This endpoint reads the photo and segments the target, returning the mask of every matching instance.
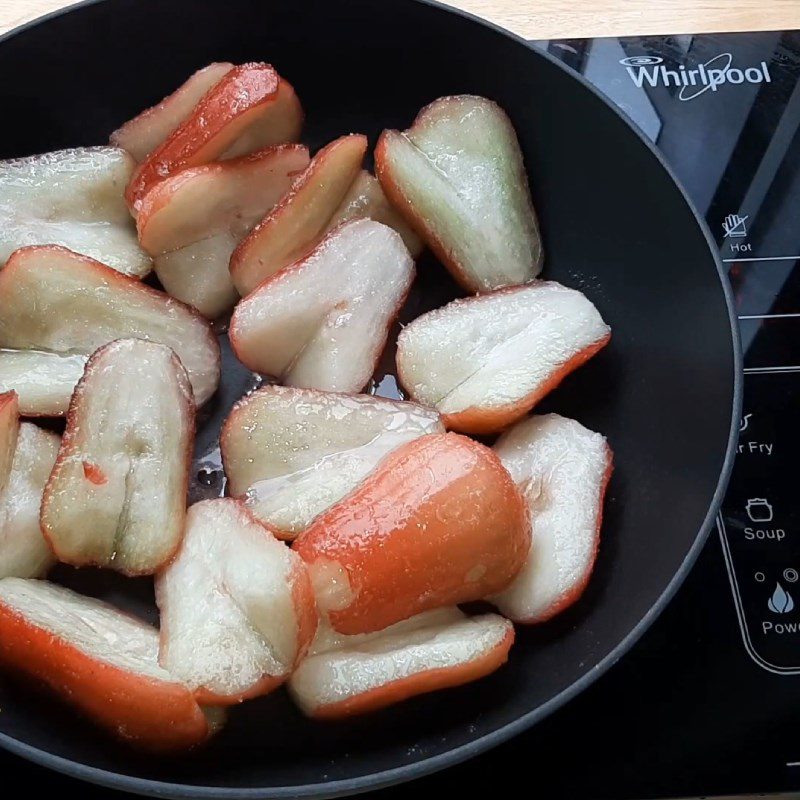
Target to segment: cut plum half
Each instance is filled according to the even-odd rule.
[[[290,188],[294,179],[310,163],[306,147],[292,144],[273,147],[237,159],[186,169],[155,185],[143,198],[137,221],[141,244],[156,258],[156,272],[164,287],[172,296],[195,307],[207,317],[215,317],[232,308],[239,296],[230,278],[229,261],[235,246]]]
[[[398,339],[397,363],[399,379],[415,401],[435,408],[441,413],[448,428],[474,434],[499,432],[522,417],[569,374],[587,361],[609,342],[610,330],[593,304],[582,293],[553,282],[537,281],[532,284],[456,301],[423,315],[404,328]]]
[[[0,264],[4,263],[17,248],[35,245],[60,245],[99,261],[121,273],[140,278],[150,272],[152,265],[149,255],[141,248],[124,197],[124,191],[135,167],[134,159],[122,149],[111,147],[86,147],[59,151],[0,162]]]
[[[300,665],[289,682],[289,692],[306,715],[320,719],[338,719],[374,711],[418,695],[469,683],[493,672],[505,663],[514,640],[514,631],[512,623],[495,613],[468,617],[456,608],[442,608],[415,616],[376,633],[347,636],[323,633],[315,643],[316,649]]]
[[[40,681],[57,695],[116,736],[141,749],[156,752],[176,752],[189,749],[205,741],[214,732],[219,716],[208,717],[188,688],[175,681],[158,663],[158,632],[150,626],[100,601],[43,581],[10,577],[0,580],[0,662],[5,668]]]
[[[542,259],[542,247],[522,156],[516,134],[507,115],[497,104],[481,97],[464,95],[438,99],[421,111],[411,127],[405,131],[387,130],[382,134],[375,152],[376,172],[387,196],[464,288],[471,292],[483,292],[528,282],[540,274]]]
[[[303,561],[231,497],[197,503],[188,512],[185,538],[175,559],[157,578],[156,593],[162,622],[160,662],[173,675],[195,692],[203,703],[226,705],[267,693],[285,681],[308,649],[317,628],[317,613],[311,584]]]
[[[432,434],[407,443],[385,457],[375,470],[350,495],[316,518],[312,524],[292,545],[309,566],[319,608],[337,632],[349,634],[373,632],[432,608],[469,602],[506,589],[522,567],[530,547],[530,528],[523,500],[507,471],[490,449],[459,434]]]
[[[111,135],[111,143],[128,151],[137,162],[141,162],[160,145],[189,117],[206,94],[216,86],[235,66],[227,61],[211,64],[195,73],[174,92],[155,106],[147,109],[125,124]],[[269,145],[296,141],[300,134],[303,122],[303,111],[293,88],[287,81],[280,79],[276,99],[262,114],[259,119],[247,127],[222,156],[227,158],[245,154]]]
[[[368,143],[364,135],[352,134],[335,140],[319,151],[285,196],[239,245],[233,255],[230,265],[231,276],[240,294],[247,295],[266,279],[309,254],[322,238],[331,219],[341,204],[359,173]]]
[[[378,180],[366,170],[361,170],[328,224],[327,232],[344,223],[356,219],[369,218],[387,225],[397,231],[401,236],[412,257],[417,258],[425,247],[421,239],[392,206],[384,193]]]
[[[55,463],[61,438],[53,432],[44,430],[31,423],[24,422],[20,425],[10,475],[5,489],[0,495],[0,577],[36,578],[44,576],[55,561],[53,554],[41,531],[39,519],[43,491]]]
[[[22,409],[35,408],[40,413],[64,409],[75,386],[67,378],[78,370],[79,361],[73,357],[86,357],[105,344],[120,338],[139,338],[164,344],[174,350],[189,375],[198,406],[207,401],[218,385],[220,372],[219,343],[207,322],[194,311],[163,293],[120,274],[98,262],[63,248],[42,246],[21,249],[14,254],[0,274],[0,387],[17,389]],[[8,350],[26,352],[27,356],[9,355]],[[51,366],[58,366],[52,377],[46,377]],[[6,380],[7,375],[17,383]]]
[[[188,376],[173,350],[163,345],[136,339],[120,339],[101,348],[90,359],[73,395],[58,458],[45,490],[41,511],[41,528],[58,559],[75,566],[95,565],[111,568],[129,575],[152,574],[173,556],[182,538],[195,422],[195,408]]]
[[[372,220],[359,220],[345,224],[329,234],[309,256],[267,280],[237,305],[231,320],[230,339],[236,356],[250,369],[279,378],[285,384],[328,391],[355,392],[364,387],[371,377],[386,341],[389,328],[406,297],[415,273],[414,263],[400,236],[390,228]]]
[[[426,434],[443,432],[444,428],[436,412],[415,404],[365,395],[350,395],[268,385],[245,397],[236,404],[224,424],[220,439],[220,446],[230,494],[239,496],[255,516],[275,527],[284,538],[291,539],[310,525],[314,518],[355,489],[383,458],[400,445]]]
[[[508,588],[490,599],[507,616],[516,622],[537,623],[548,620],[578,600],[588,583],[598,550],[605,492],[613,467],[612,452],[603,436],[587,429],[575,421],[555,414],[531,417],[517,424],[500,438],[494,449],[520,489],[526,501],[534,534],[528,558],[521,572]]]
[[[166,139],[152,151],[135,172],[126,189],[126,200],[134,215],[138,214],[142,199],[155,184],[179,171],[216,160],[232,147],[239,138],[271,111],[278,98],[280,79],[276,71],[269,65],[261,63],[250,63],[232,68],[203,96],[190,113]],[[278,143],[262,141],[260,146]]]
[[[19,397],[19,412],[24,416],[62,416],[66,414],[73,389],[82,375],[87,359],[86,355],[30,350],[10,350],[0,349],[0,388],[15,391]]]

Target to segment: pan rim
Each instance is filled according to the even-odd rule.
[[[716,488],[707,513],[685,558],[665,588],[647,612],[620,642],[588,672],[546,702],[496,730],[458,747],[414,763],[353,778],[290,786],[236,788],[223,786],[204,786],[134,777],[87,765],[53,754],[0,732],[0,747],[31,762],[68,776],[104,787],[147,796],[207,800],[262,800],[290,798],[334,798],[372,791],[413,780],[463,762],[501,744],[538,723],[584,691],[630,650],[666,607],[692,568],[712,529],[727,488],[736,455],[744,387],[743,360],[740,336],[732,289],[710,230],[673,170],[639,126],[582,76],[545,51],[536,49],[535,53],[577,81],[622,120],[658,162],[675,185],[702,232],[715,265],[727,308],[733,359],[733,391],[730,427],[725,455]],[[517,45],[533,50],[530,41],[486,19],[435,0],[405,0],[457,16],[491,30]],[[110,0],[81,0],[15,27],[0,36],[0,46],[16,35],[78,10],[105,3]]]

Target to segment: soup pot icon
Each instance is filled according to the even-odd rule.
[[[773,518],[773,509],[770,503],[764,498],[752,498],[747,500],[746,509],[747,514],[751,521],[756,522],[770,522]]]

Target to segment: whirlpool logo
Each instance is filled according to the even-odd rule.
[[[703,64],[699,64],[694,68],[680,66],[676,69],[669,69],[663,63],[663,58],[649,55],[633,56],[621,59],[619,63],[625,67],[630,78],[638,88],[648,85],[652,87],[661,86],[681,87],[677,97],[684,102],[694,99],[708,91],[716,92],[721,85],[728,84],[742,84],[746,82],[753,84],[770,83],[772,79],[766,62],[762,61],[760,65],[743,68],[732,67],[733,58],[731,53],[721,53]]]

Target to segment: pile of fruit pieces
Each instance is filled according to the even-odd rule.
[[[0,664],[42,682],[103,726],[145,749],[176,752],[204,742],[224,721],[221,709],[286,685],[302,711],[315,718],[340,718],[485,676],[505,662],[514,637],[513,623],[545,622],[580,596],[594,564],[611,454],[604,438],[559,415],[526,416],[539,399],[607,343],[610,331],[592,304],[578,291],[537,279],[543,254],[517,137],[505,113],[494,103],[476,96],[446,97],[427,106],[407,131],[384,131],[375,152],[377,178],[362,169],[368,140],[356,133],[338,138],[313,156],[298,142],[304,115],[294,89],[267,64],[213,64],[112,135],[112,146],[73,149],[0,163],[0,389]],[[220,348],[210,322],[232,311],[228,338],[244,365],[277,381],[241,398],[224,424],[220,442],[229,496],[185,507],[197,410],[215,393],[220,379]],[[368,382],[411,285],[424,243],[469,294],[406,325],[397,342],[397,372],[412,403],[359,394]],[[154,575],[161,631],[102,602],[41,579],[55,562],[115,570],[127,576]],[[19,417],[66,417],[63,437]],[[486,599],[501,612],[467,616],[458,605]],[[463,435],[503,433],[493,448]],[[141,282],[153,268],[165,292]]]

